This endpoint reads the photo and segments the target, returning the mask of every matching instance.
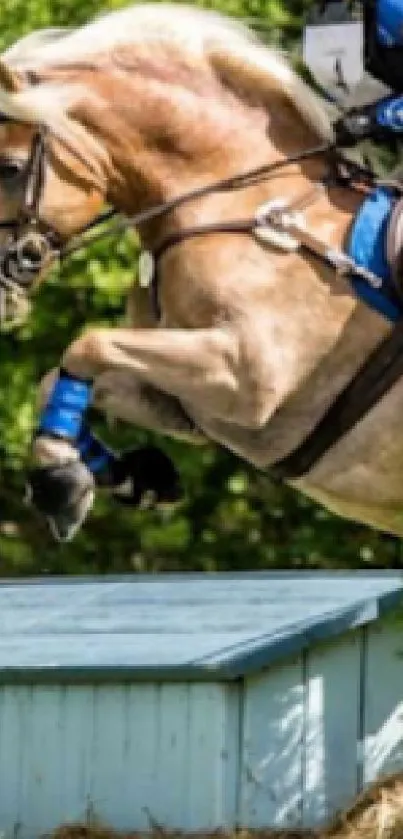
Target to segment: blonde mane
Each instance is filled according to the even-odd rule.
[[[154,50],[158,43],[173,44],[176,50],[181,49],[187,56],[207,59],[215,70],[229,79],[235,90],[237,84],[248,85],[269,101],[273,90],[283,92],[308,124],[324,139],[332,139],[332,114],[324,101],[303,82],[280,53],[262,45],[246,27],[217,13],[196,8],[166,3],[152,3],[133,6],[107,14],[75,30],[47,29],[36,32],[21,39],[2,54],[3,61],[15,70],[26,71],[54,65],[58,67],[85,61],[114,50],[118,46],[139,42],[147,44]],[[0,108],[7,116],[35,123],[44,123],[63,141],[71,146],[87,140],[91,145],[91,139],[86,131],[68,116],[69,108],[86,92],[80,87],[57,83],[32,86],[17,93],[9,93],[0,88]]]

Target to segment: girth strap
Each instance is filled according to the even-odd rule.
[[[403,375],[403,321],[398,321],[390,333],[370,355],[351,381],[342,391],[306,439],[291,454],[267,468],[269,475],[277,480],[294,480],[300,478],[308,472],[327,451],[355,426]]]

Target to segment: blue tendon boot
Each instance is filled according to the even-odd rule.
[[[124,504],[132,507],[143,506],[146,501],[153,504],[176,502],[182,495],[179,475],[170,458],[157,447],[149,446],[129,450],[117,455],[92,433],[88,426],[84,426],[76,444],[82,459],[93,475],[98,486],[111,488],[114,498]]]
[[[68,541],[74,537],[92,506],[95,493],[95,482],[94,477],[88,467],[72,451],[73,456],[65,461],[33,468],[28,472],[27,487],[27,498],[46,518],[53,536],[59,541]],[[45,436],[69,443],[74,449],[81,432],[84,416],[90,403],[92,390],[90,383],[72,376],[62,369],[40,417],[36,437]]]
[[[38,434],[65,440],[76,448],[81,457],[64,463],[35,468],[30,471],[28,478],[29,497],[36,508],[46,516],[52,533],[60,541],[67,541],[73,537],[85,519],[92,505],[96,486],[111,489],[114,498],[123,504],[134,507],[162,503],[171,503],[180,499],[182,492],[178,473],[169,457],[157,447],[149,446],[116,454],[94,435],[83,420],[91,398],[91,388],[89,383],[75,378],[62,371],[40,418]]]
[[[94,476],[97,485],[110,488],[114,497],[123,504],[136,507],[144,504],[145,500],[154,504],[176,502],[182,494],[179,476],[177,470],[169,457],[157,447],[149,446],[128,450],[120,454],[116,454],[94,435],[88,426],[83,426],[76,444],[82,460]]]

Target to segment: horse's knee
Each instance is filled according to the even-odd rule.
[[[69,345],[62,358],[62,366],[66,368],[72,375],[85,378],[93,378],[94,374],[104,364],[108,364],[110,349],[109,330],[98,328],[92,328],[83,333]]]

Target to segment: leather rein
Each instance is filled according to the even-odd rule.
[[[40,206],[46,183],[47,136],[48,132],[45,126],[40,126],[34,136],[25,171],[24,193],[21,208],[16,218],[0,222],[0,230],[10,230],[10,239],[0,250],[0,330],[6,319],[4,315],[7,309],[6,300],[8,294],[19,299],[27,297],[37,278],[47,263],[56,259],[60,261],[74,253],[108,236],[125,232],[128,228],[135,228],[151,220],[165,216],[178,207],[212,193],[242,189],[262,182],[274,173],[294,163],[335,152],[334,144],[324,144],[282,160],[253,169],[226,179],[211,183],[179,195],[172,199],[130,216],[123,216],[113,207],[97,216],[68,242],[64,243],[58,233],[40,219]],[[178,234],[174,241],[170,237],[160,244],[157,253],[161,256],[166,249],[191,235],[200,235],[204,232],[240,232],[230,223],[190,229]],[[152,301],[155,312],[158,308],[157,277],[152,290]],[[244,224],[249,224],[249,231],[257,224],[254,219]],[[98,232],[91,232],[110,221],[109,225]]]
[[[6,318],[8,297],[26,299],[36,279],[47,264],[55,259],[61,260],[81,249],[112,234],[123,233],[126,229],[139,226],[153,219],[162,217],[178,207],[212,193],[242,189],[266,181],[274,173],[293,164],[321,156],[329,160],[329,173],[320,186],[337,185],[355,189],[357,182],[371,188],[381,183],[368,168],[346,160],[340,155],[334,142],[323,144],[281,160],[200,187],[131,216],[118,218],[106,228],[94,233],[94,229],[120,214],[113,208],[99,215],[67,243],[63,243],[57,232],[40,219],[40,206],[46,182],[47,130],[42,125],[34,135],[27,164],[22,205],[17,218],[0,222],[0,229],[10,230],[10,239],[0,250],[0,326]],[[390,333],[373,352],[305,439],[296,449],[280,461],[271,465],[267,471],[274,479],[287,480],[302,478],[328,450],[361,419],[393,385],[403,373],[403,317],[393,327]],[[192,227],[167,236],[150,257],[150,293],[154,312],[160,316],[158,263],[168,249],[189,238],[214,233],[258,234],[267,227],[296,237],[299,247],[317,257],[339,273],[358,276],[377,289],[380,285],[379,277],[357,264],[342,251],[329,248],[319,239],[299,225],[293,207],[281,206],[273,202],[253,218],[234,222],[221,222]],[[396,191],[402,191],[402,184],[391,182]]]

